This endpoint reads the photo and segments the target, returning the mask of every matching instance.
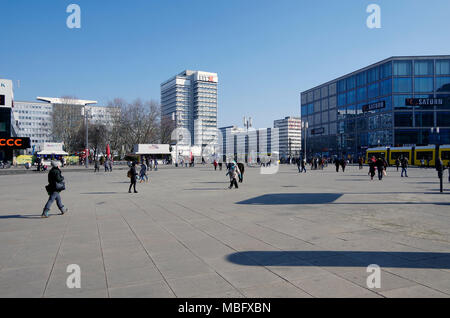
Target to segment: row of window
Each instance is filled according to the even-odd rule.
[[[337,82],[337,92],[342,93],[393,76],[431,76],[450,75],[450,60],[400,60],[398,61],[388,62],[384,64],[359,73]],[[336,83],[331,84],[317,89],[301,95],[301,103],[304,104],[312,102],[336,94]]]

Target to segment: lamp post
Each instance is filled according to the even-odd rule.
[[[436,137],[438,138],[433,138],[433,141],[434,139],[439,146],[440,144],[440,128],[438,127],[432,127],[434,128],[430,128],[431,134],[436,134]]]
[[[302,125],[301,125],[305,132],[305,136],[304,141],[305,139],[304,146],[304,159],[307,159],[307,150],[306,152],[307,144],[307,131],[309,126],[308,122],[303,122],[302,120]]]
[[[85,129],[86,129],[85,134],[85,167],[88,168],[89,168],[89,154],[88,135],[88,124],[89,112],[87,109],[85,104],[83,110],[84,111]]]

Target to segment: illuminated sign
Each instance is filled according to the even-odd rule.
[[[367,112],[375,110],[382,109],[386,107],[386,104],[384,100],[382,101],[373,103],[362,106],[362,110],[363,112]]]
[[[448,98],[447,100],[442,98],[406,98],[405,101],[406,106],[428,106],[439,105],[443,105],[448,102]]]
[[[30,148],[30,138],[27,137],[23,138],[16,138],[10,137],[12,138],[0,138],[0,148],[19,149],[25,149]]]

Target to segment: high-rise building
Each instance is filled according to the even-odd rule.
[[[324,154],[355,157],[364,155],[366,148],[379,146],[425,145],[439,143],[450,143],[450,55],[444,56],[416,56],[392,57],[363,68],[308,90],[301,93],[301,120],[308,123],[307,138],[307,155]]]
[[[274,128],[279,128],[279,146],[280,158],[288,158],[299,157],[301,149],[301,118],[297,117],[285,117],[284,119],[276,120],[274,122]]]
[[[199,71],[186,70],[164,82],[161,85],[161,113],[162,119],[174,119],[176,128],[184,128],[188,130],[191,135],[191,143],[195,145],[206,145],[216,138],[217,124],[217,103],[218,75],[214,73]]]

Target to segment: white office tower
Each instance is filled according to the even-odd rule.
[[[297,117],[285,117],[284,119],[276,120],[274,122],[274,128],[279,128],[279,144],[280,158],[298,157],[300,155],[301,147],[301,119]]]
[[[213,73],[200,71],[194,71],[186,70],[164,82],[161,85],[161,117],[167,119],[174,120],[176,128],[186,128],[191,135],[191,144],[205,146],[217,139],[217,100],[218,78],[217,73]]]

